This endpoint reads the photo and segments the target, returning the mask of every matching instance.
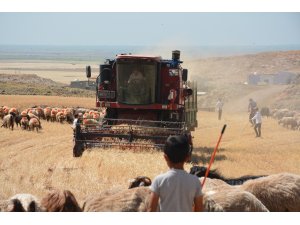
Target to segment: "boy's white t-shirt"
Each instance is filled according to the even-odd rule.
[[[150,190],[157,194],[159,197],[159,208],[161,212],[192,212],[193,208],[194,198],[198,197],[203,195],[201,186],[200,181],[197,176],[189,174],[185,170],[175,169],[170,169],[169,171],[163,174],[159,175],[154,179],[152,184]]]

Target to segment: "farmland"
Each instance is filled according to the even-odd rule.
[[[39,132],[22,131],[19,127],[13,131],[1,128],[0,143],[0,170],[1,174],[0,181],[2,185],[0,195],[7,198],[15,193],[26,192],[42,197],[49,189],[56,188],[68,189],[72,191],[81,203],[88,194],[99,192],[113,188],[127,188],[130,179],[140,175],[145,175],[152,179],[158,174],[168,170],[161,152],[154,150],[142,150],[137,151],[112,149],[94,149],[90,151],[85,151],[81,158],[72,158],[72,130],[69,124],[49,123],[42,121],[43,129]],[[300,132],[284,128],[278,125],[276,120],[269,118],[263,119],[262,138],[255,138],[254,131],[247,119],[247,112],[224,112],[223,119],[219,121],[215,112],[207,112],[199,111],[198,116],[199,126],[192,134],[194,138],[194,147],[193,160],[200,165],[207,165],[223,124],[228,125],[212,168],[218,168],[224,176],[235,177],[247,174],[270,174],[284,172],[300,173],[300,156],[299,152]],[[64,97],[34,96],[0,96],[0,102],[4,104],[16,105],[22,107],[30,103],[41,104],[50,104],[59,103],[68,106],[75,106],[80,105],[84,106],[93,105],[93,99]],[[187,163],[184,168],[188,171],[191,165]]]

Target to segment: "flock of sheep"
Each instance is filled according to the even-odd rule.
[[[13,131],[15,123],[17,127],[20,126],[24,130],[32,130],[36,129],[36,131],[42,129],[41,122],[41,118],[47,121],[64,123],[62,122],[72,123],[76,114],[82,119],[83,124],[87,125],[88,124],[98,124],[101,119],[103,118],[105,113],[102,111],[98,111],[89,109],[79,108],[73,108],[43,107],[39,106],[35,107],[27,108],[21,111],[13,107],[11,108],[7,106],[0,106],[0,117],[2,120],[2,127],[9,128]]]
[[[203,188],[204,198],[204,211],[211,212],[220,212],[224,211],[231,212],[280,212],[289,211],[300,212],[300,176],[295,174],[287,173],[280,173],[266,176],[247,178],[242,184],[236,185],[231,185],[221,179],[211,178],[207,178]],[[0,211],[13,212],[35,212],[39,211],[52,212],[143,212],[148,210],[151,192],[148,186],[151,184],[151,179],[144,177],[138,177],[131,182],[128,189],[114,189],[91,195],[85,198],[82,205],[80,205],[71,191],[54,189],[50,191],[40,200],[36,197],[30,194],[18,194],[7,200],[0,200]],[[203,177],[199,177],[199,182],[203,182]]]
[[[283,126],[284,127],[294,130],[299,130],[300,132],[300,112],[298,111],[292,111],[288,109],[274,109],[270,112],[270,116],[273,118],[278,120],[278,124]],[[262,115],[264,115],[263,112]]]
[[[41,125],[41,119],[53,122],[58,122],[62,123],[65,122],[72,123],[74,119],[74,115],[76,114],[81,117],[83,125],[97,125],[101,121],[105,114],[105,110],[98,110],[79,108],[70,108],[48,107],[44,107],[38,106],[25,109],[20,113],[18,109],[5,106],[0,106],[0,119],[3,119],[2,127],[11,128],[13,131],[14,125],[13,121],[15,121],[16,126],[20,126],[23,130],[34,130],[35,127],[37,131],[42,128]],[[264,106],[261,110],[261,114],[264,116],[270,116],[273,118],[278,120],[278,124],[290,129],[295,130],[300,130],[300,112],[296,111],[292,111],[287,109],[275,109],[271,110]]]

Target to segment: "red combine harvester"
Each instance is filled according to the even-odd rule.
[[[85,148],[96,147],[110,147],[119,146],[123,148],[162,148],[166,140],[169,135],[184,134],[188,136],[191,147],[193,146],[191,133],[197,125],[196,115],[197,113],[197,87],[196,83],[187,81],[188,70],[181,67],[180,55],[180,51],[176,50],[172,52],[172,60],[167,60],[163,59],[159,56],[155,56],[124,54],[117,55],[115,59],[110,60],[106,60],[105,64],[100,65],[100,73],[96,80],[96,106],[107,109],[103,120],[99,124],[91,126],[87,126],[77,123],[75,131],[75,144],[73,150],[73,156],[77,157],[81,156]],[[91,67],[87,65],[86,70],[87,77],[91,80]]]

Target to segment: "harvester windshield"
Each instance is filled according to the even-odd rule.
[[[142,63],[133,63],[128,61],[126,62],[119,62],[117,65],[117,101],[121,103],[128,104],[134,104],[138,105],[155,103],[156,76],[156,64],[152,62],[146,63],[140,64]]]

